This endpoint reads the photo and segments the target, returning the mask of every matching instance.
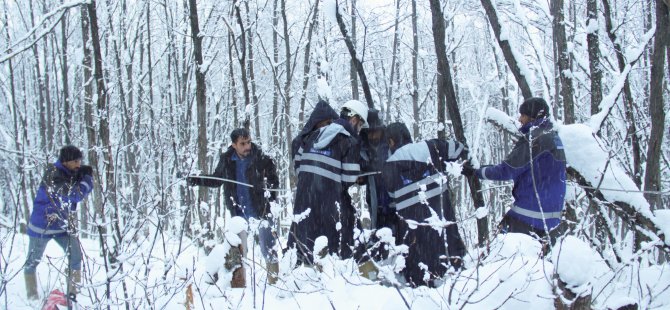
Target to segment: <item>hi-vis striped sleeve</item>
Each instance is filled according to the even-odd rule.
[[[340,183],[344,182],[349,183],[355,182],[360,172],[360,165],[356,163],[342,163],[341,161],[319,153],[303,153],[301,149],[295,159],[299,166],[296,171],[298,174],[303,173],[312,173],[329,179],[335,182]]]
[[[447,180],[443,174],[437,173],[417,181],[409,184],[393,192],[389,192],[390,197],[394,199],[395,203],[393,206],[397,210],[401,210],[416,204],[424,200],[428,200],[433,197],[441,195],[448,190]],[[423,185],[425,188],[425,196],[421,195]]]

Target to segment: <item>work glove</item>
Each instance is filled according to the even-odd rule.
[[[473,176],[476,175],[476,170],[468,160],[465,160],[462,165],[462,169],[461,174],[467,177]]]
[[[86,165],[82,165],[78,170],[78,173],[82,175],[82,176],[87,175],[92,176],[93,172],[93,170],[91,166]]]
[[[85,165],[83,165],[76,171],[75,176],[75,180],[78,182],[83,180],[85,176],[92,176],[93,170],[91,166]]]

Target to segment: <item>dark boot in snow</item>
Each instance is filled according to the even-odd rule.
[[[36,278],[36,274],[24,274],[25,279],[26,291],[27,298],[30,300],[36,300],[38,299],[37,288]]]

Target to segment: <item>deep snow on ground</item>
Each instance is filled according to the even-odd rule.
[[[88,309],[102,309],[108,302],[113,310],[124,308],[124,280],[131,309],[185,309],[187,286],[191,285],[194,298],[194,309],[408,309],[445,309],[459,308],[474,309],[519,309],[525,307],[536,309],[553,309],[554,275],[556,268],[565,278],[566,282],[577,291],[594,293],[594,306],[601,309],[631,300],[639,301],[642,309],[670,307],[670,274],[667,265],[650,265],[636,261],[622,264],[613,270],[606,265],[603,259],[584,242],[571,236],[555,246],[554,251],[545,257],[540,257],[541,245],[529,236],[518,234],[499,235],[490,244],[488,254],[478,258],[481,250],[471,250],[466,260],[466,269],[458,273],[452,272],[445,276],[443,284],[436,288],[399,288],[360,277],[352,260],[339,260],[328,256],[320,260],[321,271],[308,267],[291,268],[286,255],[280,266],[281,280],[275,285],[267,285],[263,261],[258,246],[250,250],[247,257],[247,289],[230,289],[224,271],[216,285],[205,284],[206,270],[216,263],[217,257],[207,257],[185,239],[183,245],[184,251],[177,257],[178,240],[170,240],[162,252],[162,243],[155,246],[149,258],[150,242],[146,240],[138,246],[128,245],[134,254],[124,256],[123,271],[105,271],[100,254],[98,240],[82,240],[85,256],[85,276],[83,292],[79,295],[80,307]],[[36,309],[39,303],[26,301],[22,268],[29,239],[24,235],[12,235],[4,231],[2,253],[9,264],[3,266],[3,278],[8,281],[6,296],[0,302],[2,309]],[[54,288],[65,289],[64,276],[57,269],[65,269],[65,259],[62,251],[55,242],[51,242],[38,269],[39,292],[42,297]],[[105,297],[106,277],[112,278],[110,300]],[[172,266],[165,277],[166,266]]]

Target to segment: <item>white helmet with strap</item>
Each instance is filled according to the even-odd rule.
[[[367,120],[368,112],[368,107],[360,101],[356,100],[349,100],[342,105],[341,110],[347,109],[351,112],[346,116],[351,117],[357,115],[362,119],[364,123],[362,128],[370,128]]]

